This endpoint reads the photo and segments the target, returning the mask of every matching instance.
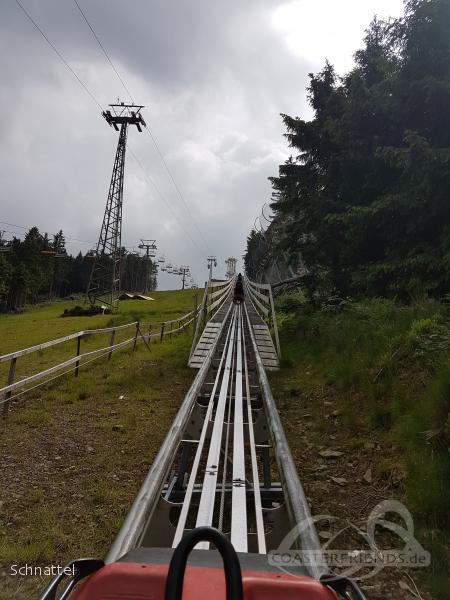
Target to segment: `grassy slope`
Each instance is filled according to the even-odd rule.
[[[0,355],[52,339],[64,336],[79,330],[105,327],[113,323],[125,323],[139,319],[156,322],[171,319],[191,311],[193,307],[193,290],[183,291],[155,291],[150,295],[155,301],[143,301],[129,300],[120,302],[120,312],[116,315],[97,315],[89,317],[72,317],[60,318],[65,308],[70,309],[83,301],[62,301],[27,307],[21,314],[10,314],[0,313]]]
[[[292,298],[279,304],[284,357],[282,369],[270,377],[297,465],[315,514],[331,513],[363,525],[371,508],[383,498],[398,498],[413,511],[421,540],[433,555],[433,599],[445,598],[445,543],[448,536],[448,462],[442,456],[440,437],[430,447],[421,433],[426,430],[445,430],[450,381],[446,367],[448,352],[446,310],[432,302],[401,309],[383,301],[308,314]],[[11,561],[41,564],[64,562],[78,555],[104,556],[157,451],[194,373],[184,366],[190,339],[181,335],[166,343],[152,345],[151,356],[141,344],[136,353],[125,350],[108,362],[103,359],[81,372],[78,382],[70,376],[29,395],[8,416],[7,427],[0,432],[0,561],[3,574],[0,584],[0,598],[30,598],[44,584],[40,579],[6,577]],[[179,293],[155,292],[156,303],[123,302],[124,314],[113,317],[59,319],[66,302],[43,306],[18,315],[0,315],[2,353],[77,330],[134,320],[136,311],[152,311],[145,319],[156,321],[190,311],[193,292]],[[344,456],[327,462],[318,455],[317,449],[340,448]],[[373,472],[370,486],[361,479],[369,466]],[[344,488],[330,481],[330,476],[347,478]],[[377,585],[367,582],[369,597],[376,598]],[[397,585],[399,575],[393,575],[387,589]],[[391,597],[382,590],[380,598]]]
[[[153,301],[121,301],[120,312],[114,315],[99,315],[88,317],[60,317],[65,309],[80,304],[80,301],[61,301],[28,308],[21,314],[0,314],[0,355],[64,336],[81,330],[105,327],[115,324],[124,324],[138,320],[142,322],[144,331],[148,329],[149,322],[155,323],[176,318],[193,310],[193,290],[183,291],[162,291],[152,292]],[[16,380],[25,376],[74,356],[76,348],[76,340],[71,340],[57,346],[17,359]],[[108,346],[110,333],[83,338],[81,352]],[[115,341],[119,342],[133,336],[132,329],[119,332]],[[9,363],[2,363],[0,367],[0,382],[6,381]]]
[[[39,578],[8,577],[10,563],[62,564],[75,557],[87,555],[104,557],[164,437],[194,374],[186,365],[191,335],[179,335],[163,343],[153,342],[150,353],[141,342],[136,352],[121,349],[109,362],[103,359],[81,371],[78,380],[68,375],[52,384],[30,393],[10,412],[0,431],[0,598],[31,598],[44,586]],[[139,316],[156,321],[182,315],[192,309],[192,292],[154,292],[155,303],[125,302],[121,305],[122,315],[64,319],[57,317],[68,304],[64,302],[29,310],[20,315],[1,315],[0,324],[3,351],[36,343],[80,329],[107,325],[111,320],[128,322]],[[41,364],[45,357],[36,357]]]
[[[371,509],[381,500],[394,498],[404,502],[414,516],[417,535],[432,557],[432,568],[426,573],[408,572],[431,589],[433,600],[449,598],[450,583],[448,575],[450,524],[448,509],[450,498],[449,414],[450,410],[450,331],[448,309],[433,302],[421,302],[409,307],[399,307],[388,301],[380,301],[324,307],[322,311],[308,312],[300,297],[291,296],[279,299],[282,345],[284,356],[282,370],[272,375],[271,380],[298,468],[316,514],[330,513],[363,526]],[[403,597],[398,585],[399,579],[412,586],[407,574],[391,571],[379,579],[366,580],[369,598],[391,597],[387,590],[394,590],[393,597]],[[317,451],[330,448],[344,452],[341,458],[329,460],[322,459]],[[347,479],[345,484],[339,486],[330,477]],[[369,468],[371,484],[363,479]]]

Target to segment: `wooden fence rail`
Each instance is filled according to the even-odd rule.
[[[218,312],[230,294],[235,281],[235,277],[224,281],[211,281],[205,282],[205,286],[202,301],[196,313],[193,318],[194,323],[193,330],[193,337],[189,359],[190,359],[195,349],[196,343],[200,336],[202,329],[206,324],[208,317],[211,318]]]
[[[247,293],[255,308],[262,318],[269,322],[269,324],[273,329],[276,349],[279,359],[281,356],[281,352],[278,329],[276,318],[273,298],[271,284],[262,284],[254,282],[245,277],[244,282]]]
[[[11,401],[16,397],[20,396],[27,392],[69,372],[73,371],[76,378],[78,376],[80,367],[100,358],[106,356],[111,359],[113,351],[131,345],[135,351],[139,338],[148,346],[153,338],[159,338],[162,342],[165,336],[171,336],[178,332],[185,332],[191,323],[195,323],[202,307],[195,307],[193,311],[175,319],[159,323],[149,323],[147,327],[147,333],[143,333],[144,326],[139,321],[110,327],[80,331],[63,337],[0,356],[0,363],[11,361],[5,386],[0,389],[0,406],[3,405],[3,413],[7,412]],[[14,382],[18,358],[76,339],[76,347],[75,356],[48,368]],[[108,346],[87,352],[81,353],[81,341],[83,337],[107,333],[111,333]],[[116,332],[131,328],[135,329],[134,336],[115,344]],[[31,388],[26,387],[39,380],[41,382]]]

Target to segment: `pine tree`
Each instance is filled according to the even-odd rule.
[[[282,114],[287,131],[286,138],[296,154],[279,168],[279,176],[272,178],[273,192],[272,208],[284,225],[277,243],[280,251],[301,255],[310,273],[305,283],[312,289],[338,290],[343,295],[388,295],[406,299],[419,292],[439,295],[450,291],[449,265],[450,261],[450,72],[450,2],[446,0],[411,0],[406,3],[405,18],[385,23],[374,18],[367,31],[363,48],[355,54],[355,67],[343,78],[338,78],[329,62],[319,74],[310,76],[309,99],[315,116],[310,122]]]

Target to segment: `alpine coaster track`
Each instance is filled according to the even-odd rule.
[[[191,365],[199,369],[161,448],[104,562],[91,559],[74,561],[75,576],[67,583],[62,595],[56,596],[62,577],[57,577],[42,595],[41,600],[65,599],[80,600],[132,600],[181,598],[181,589],[185,598],[220,598],[326,600],[365,598],[351,580],[329,575],[305,495],[297,474],[266,374],[266,368],[277,368],[277,355],[261,313],[266,316],[264,300],[273,307],[270,288],[234,278],[223,284],[223,293],[211,292],[216,311],[209,323],[210,336],[203,334],[191,356]],[[269,560],[269,552],[296,549],[308,560],[286,572]],[[219,553],[225,562],[222,568]],[[188,554],[191,561],[186,569]]]

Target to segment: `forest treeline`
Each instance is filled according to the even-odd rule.
[[[450,292],[450,0],[406,0],[404,18],[386,21],[374,19],[366,33],[363,48],[355,53],[355,67],[342,78],[328,61],[319,74],[311,74],[307,97],[315,115],[310,121],[282,114],[293,156],[279,167],[279,175],[271,178],[273,193],[271,206],[275,215],[271,228],[275,229],[272,252],[289,260],[296,269],[300,262],[307,273],[302,281],[304,290],[315,295],[335,293],[356,298],[381,296],[407,300],[421,294],[441,297]],[[246,265],[250,276],[255,275],[266,252],[262,233],[253,231],[248,239]]]
[[[424,583],[434,600],[448,600],[450,548],[449,486],[450,470],[450,166],[450,0],[406,0],[404,17],[386,22],[375,18],[366,32],[364,47],[355,54],[355,68],[340,78],[329,61],[319,74],[311,74],[308,96],[314,114],[310,121],[282,114],[292,157],[279,167],[279,175],[271,178],[273,219],[267,230],[255,230],[248,236],[245,263],[249,277],[261,280],[279,276],[272,266],[275,261],[288,262],[298,277],[299,293],[282,295],[277,300],[279,330],[283,349],[283,389],[297,381],[300,396],[285,401],[303,407],[303,401],[326,399],[343,410],[338,423],[339,432],[352,438],[353,450],[360,448],[362,461],[368,458],[365,444],[373,434],[385,440],[383,450],[369,460],[375,480],[385,492],[404,501],[414,518],[415,536],[431,554],[431,567],[408,576]],[[392,590],[379,597],[399,596]],[[399,472],[402,483],[391,484]]]
[[[12,311],[20,309],[24,304],[32,304],[42,301],[66,297],[73,294],[85,294],[88,285],[92,264],[92,254],[88,253],[84,255],[80,252],[76,257],[66,253],[64,233],[60,231],[49,238],[47,234],[41,234],[36,226],[26,233],[23,240],[15,238],[8,243],[0,243],[0,311]],[[146,258],[129,252],[123,247],[124,260],[121,277],[121,289],[132,291],[144,291],[147,268]],[[148,267],[151,272],[149,279],[150,289],[156,289],[157,283],[153,265],[150,260]]]

